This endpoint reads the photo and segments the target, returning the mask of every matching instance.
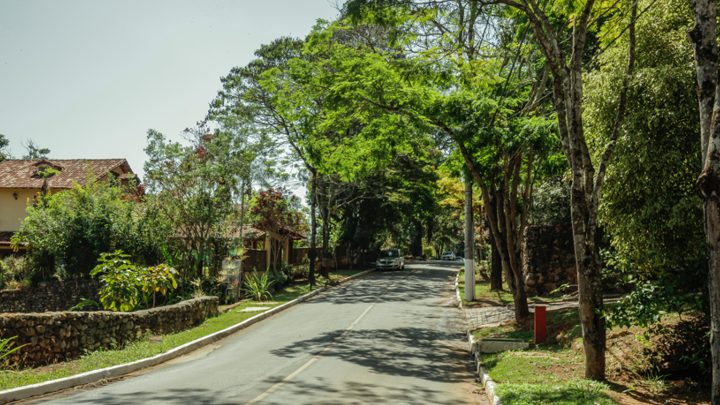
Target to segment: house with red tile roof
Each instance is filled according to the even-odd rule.
[[[74,183],[85,186],[89,167],[96,181],[109,181],[111,175],[116,178],[124,185],[128,185],[131,178],[135,177],[126,159],[9,159],[0,161],[0,252],[10,249],[10,239],[14,232],[19,230],[22,221],[26,216],[26,209],[28,201],[32,201],[44,186],[51,192],[56,192],[71,189]],[[47,178],[47,183],[40,173],[48,168],[54,169],[57,173]]]

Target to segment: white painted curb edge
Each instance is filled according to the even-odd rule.
[[[492,405],[501,405],[503,404],[499,397],[495,394],[494,389],[496,384],[489,375],[482,365],[481,357],[478,346],[475,341],[471,331],[467,331],[469,349],[474,359],[476,367],[476,372],[478,373],[481,383],[484,387],[489,399],[491,399]]]
[[[459,275],[460,273],[459,270],[456,276],[454,287],[455,288],[457,304],[460,309],[464,308],[463,307],[462,301],[459,290]]]
[[[0,391],[0,404],[3,404],[87,384],[102,380],[116,377],[145,368],[154,366],[189,353],[221,339],[262,320],[311,298],[329,289],[326,285],[305,295],[222,330],[177,347],[166,352],[147,358],[128,363],[97,370],[46,382]],[[376,271],[372,269],[339,280],[338,285]]]

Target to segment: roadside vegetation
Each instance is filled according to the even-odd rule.
[[[55,194],[43,193],[28,203],[28,217],[12,242],[32,247],[25,258],[3,260],[0,283],[11,288],[32,285],[44,280],[87,278],[103,253],[122,250],[140,270],[165,264],[177,270],[177,288],[165,294],[164,304],[202,294],[218,295],[224,305],[240,300],[242,287],[221,271],[223,259],[240,259],[247,240],[244,224],[275,232],[292,229],[308,236],[295,244],[314,249],[306,264],[308,284],[315,285],[317,259],[325,274],[341,247],[350,261],[371,262],[379,249],[396,248],[413,257],[474,249],[478,260],[476,305],[513,305],[518,329],[491,332],[524,335],[531,319],[528,303],[557,301],[563,297],[528,297],[536,277],[523,271],[524,238],[530,226],[570,230],[573,267],[553,268],[554,280],[543,280],[543,291],[556,289],[561,273],[579,295],[580,318],[556,319],[552,344],[533,348],[542,356],[522,364],[513,353],[486,359],[505,384],[537,384],[538,369],[552,374],[570,395],[611,396],[622,403],[622,397],[650,393],[643,382],[671,381],[689,396],[712,392],[714,405],[720,404],[720,328],[709,328],[720,323],[720,231],[715,187],[720,183],[719,131],[710,131],[720,111],[713,112],[718,76],[715,27],[712,0],[564,1],[496,1],[346,0],[336,21],[319,20],[305,38],[281,37],[257,49],[254,60],[227,72],[204,120],[183,132],[184,142],[174,142],[155,130],[148,129],[144,183],[123,191],[110,184],[94,184]],[[247,287],[258,300],[278,299],[274,291],[294,279],[295,270],[273,260],[271,270]],[[542,386],[542,398],[530,398],[525,385],[505,386],[516,402],[550,401],[550,388]],[[305,205],[282,186],[291,183],[307,187]],[[624,294],[618,305],[605,306],[603,296],[610,289]],[[628,345],[621,366],[615,367],[616,345]],[[464,229],[475,230],[475,240],[464,241]],[[705,60],[698,49],[710,49]],[[600,383],[575,383],[586,378]]]
[[[693,335],[682,331],[697,321],[693,313],[681,317],[665,315],[662,323],[668,329],[661,334],[649,329],[635,326],[630,328],[614,327],[608,328],[608,378],[605,383],[583,382],[583,359],[582,333],[577,308],[547,312],[548,342],[544,344],[533,344],[534,333],[517,326],[513,320],[499,326],[484,328],[473,331],[474,339],[493,338],[506,338],[519,339],[532,343],[528,350],[482,354],[483,365],[494,381],[498,384],[496,393],[505,403],[512,404],[575,404],[592,403],[611,404],[709,404],[709,395],[702,390],[702,371],[695,367],[690,358],[697,343],[690,340]]]
[[[507,287],[507,284],[503,282],[504,289],[500,290],[491,288],[491,282],[476,275],[475,286],[475,301],[468,301],[464,299],[465,278],[465,273],[464,268],[459,273],[458,286],[464,307],[476,307],[499,306],[513,305],[513,298],[512,294]],[[573,296],[556,293],[555,295],[528,297],[528,301],[534,303],[543,303],[560,301],[565,300],[574,300]]]
[[[310,292],[316,288],[309,285],[307,280],[289,284],[273,295],[273,301],[244,300],[216,317],[206,319],[196,327],[182,332],[159,336],[146,335],[141,339],[114,350],[98,351],[87,353],[77,360],[53,364],[38,368],[24,368],[20,365],[12,365],[5,363],[4,369],[0,371],[0,390],[7,389],[39,383],[99,369],[122,364],[154,356],[192,341],[222,330],[239,323],[256,315],[295,299]],[[361,272],[361,270],[347,270],[330,274],[328,281],[336,282],[346,277]],[[261,307],[266,309],[248,312],[242,310],[250,307]],[[220,307],[221,311],[225,311],[226,307]]]

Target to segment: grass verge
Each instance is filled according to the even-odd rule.
[[[458,285],[464,306],[485,305],[510,305],[514,304],[513,296],[504,282],[502,291],[495,290],[491,290],[490,286],[490,282],[483,279],[476,280],[475,293],[476,301],[466,301],[464,297],[464,290],[465,286],[464,275],[464,270],[461,270],[458,280]],[[558,301],[568,298],[563,296],[555,297],[528,297],[528,302],[539,303]]]
[[[511,383],[498,385],[495,390],[496,393],[506,405],[608,405],[618,404],[603,393],[608,390],[608,386],[601,383],[586,381],[581,381],[558,384],[525,384]]]
[[[131,362],[157,355],[192,341],[222,330],[248,319],[265,311],[251,312],[239,312],[245,308],[255,306],[273,308],[293,300],[322,286],[323,279],[319,279],[318,287],[312,288],[306,284],[289,285],[273,295],[273,304],[255,301],[247,301],[227,312],[215,317],[207,319],[194,328],[182,332],[161,336],[146,336],[140,340],[129,343],[120,349],[90,352],[76,360],[32,369],[24,369],[17,371],[6,370],[0,371],[0,390],[15,388],[71,376],[77,374]],[[361,272],[361,270],[344,271],[331,273],[331,279],[335,281],[348,276]]]
[[[548,343],[533,345],[528,350],[483,354],[483,365],[497,385],[496,393],[506,405],[538,404],[576,404],[600,405],[617,404],[608,394],[609,389],[608,385],[583,380],[584,370],[584,358],[580,349],[581,343],[581,330],[576,309],[548,312]],[[525,331],[513,323],[495,327],[481,329],[473,332],[476,339],[491,337],[499,337],[519,339],[532,342],[533,338],[533,331]]]

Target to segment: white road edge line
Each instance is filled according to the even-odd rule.
[[[389,290],[402,280],[418,270],[413,270],[396,281],[378,296],[374,302],[337,338],[319,353],[298,369],[270,388],[246,404],[244,405],[255,405],[284,385],[302,372],[315,362],[324,354],[330,350],[346,336],[356,325],[374,306]]]
[[[282,311],[307,300],[329,289],[328,287],[321,287],[305,295],[257,315],[230,327],[190,342],[149,358],[142,359],[129,363],[122,364],[58,379],[44,382],[0,391],[0,404],[22,400],[55,392],[119,376],[157,365],[192,352],[198,349],[230,335],[251,325]],[[372,269],[341,279],[338,283],[342,284],[374,272],[376,270]]]

